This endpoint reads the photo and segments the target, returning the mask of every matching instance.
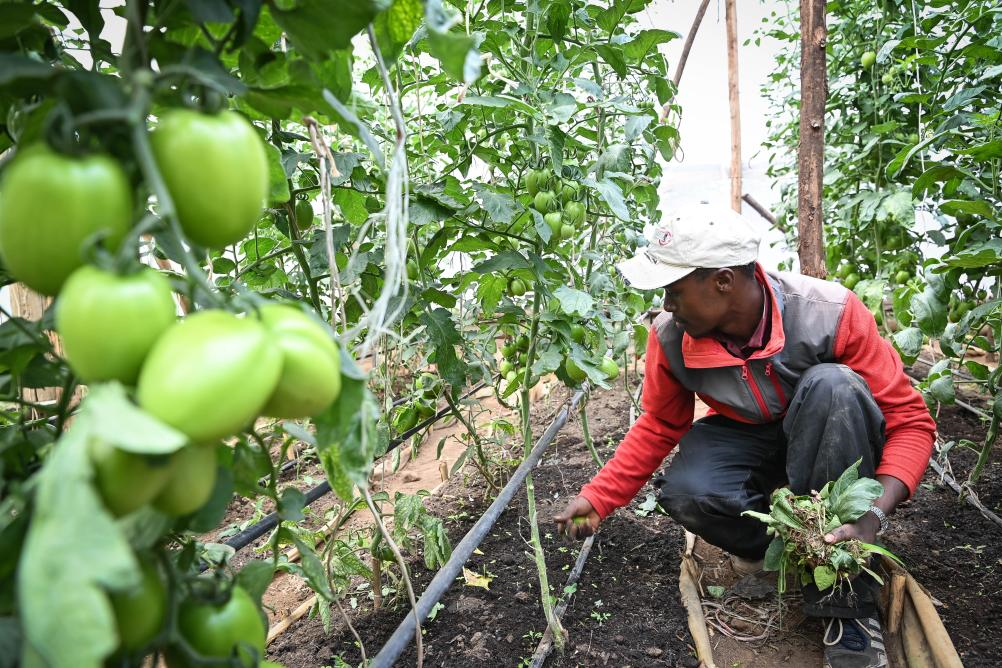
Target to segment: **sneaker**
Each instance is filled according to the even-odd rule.
[[[764,563],[764,559],[754,560],[745,559],[732,554],[733,555],[729,555],[731,565],[734,571],[739,577],[743,577],[751,575],[755,575],[763,571]]]
[[[888,666],[887,658],[880,623],[874,616],[858,619],[827,618],[824,639],[824,668],[880,668]]]

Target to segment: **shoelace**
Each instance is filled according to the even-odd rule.
[[[868,641],[858,622],[854,620],[844,620],[840,618],[829,618],[826,624],[826,629],[823,641],[826,646],[830,646],[841,645],[852,651],[862,651],[867,647]],[[829,640],[832,628],[837,621],[838,627],[838,634],[834,640]]]

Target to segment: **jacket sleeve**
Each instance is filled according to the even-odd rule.
[[[583,487],[580,494],[589,501],[603,519],[614,510],[629,503],[657,469],[668,454],[692,425],[694,412],[694,394],[682,386],[672,374],[655,332],[652,330],[648,340],[642,402],[644,412],[632,426],[615,452],[613,457],[591,481]]]
[[[879,334],[873,316],[856,295],[850,292],[836,335],[834,350],[836,361],[850,367],[865,380],[886,421],[886,440],[876,474],[892,476],[902,481],[912,495],[921,480],[930,458],[935,437],[936,426],[921,395],[910,383],[904,372],[901,359],[890,343]]]

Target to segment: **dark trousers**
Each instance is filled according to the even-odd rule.
[[[670,465],[655,481],[660,506],[688,530],[731,554],[754,560],[762,558],[771,539],[760,520],[740,516],[746,510],[768,513],[771,491],[787,484],[795,494],[806,494],[835,479],[858,459],[862,459],[859,475],[872,478],[884,444],[885,420],[865,382],[847,366],[836,364],[818,364],[803,374],[783,420],[754,426],[717,415],[698,420],[682,439]]]

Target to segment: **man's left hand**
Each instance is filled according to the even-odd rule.
[[[831,544],[852,539],[856,539],[866,543],[875,543],[877,532],[880,527],[880,521],[873,513],[867,512],[854,523],[847,523],[826,534],[824,537],[825,542]]]

